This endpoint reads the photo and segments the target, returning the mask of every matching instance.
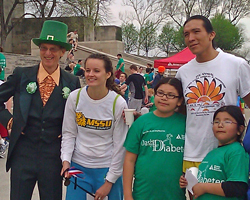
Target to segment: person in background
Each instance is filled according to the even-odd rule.
[[[74,69],[74,67],[75,67],[77,63],[74,61],[72,61],[72,62],[68,64],[65,68],[65,70],[69,72],[70,73],[72,73]]]
[[[80,76],[84,77],[85,71],[84,67],[81,66],[83,62],[82,60],[78,60],[78,63],[75,65],[74,70],[74,75],[76,76]]]
[[[142,115],[134,122],[128,132],[124,146],[126,150],[123,173],[124,194],[125,200],[146,200],[150,199],[159,200],[185,200],[185,191],[179,187],[179,178],[182,173],[183,153],[185,133],[185,123],[186,119],[184,115],[176,112],[176,109],[182,105],[183,97],[181,82],[175,78],[162,78],[154,89],[155,93],[155,104],[157,108],[155,111]]]
[[[245,119],[239,107],[235,106],[223,106],[214,113],[213,122],[213,131],[214,135],[218,140],[219,146],[208,153],[199,166],[198,176],[198,183],[192,187],[194,198],[198,200],[245,200],[245,198],[247,193],[248,185],[249,157],[248,153],[244,149],[241,144],[241,140],[245,127]],[[181,175],[180,181],[180,185],[182,188],[187,186],[187,180]]]
[[[69,51],[67,55],[67,60],[69,63],[74,62],[74,45],[73,44],[74,40],[73,39],[69,39],[69,43],[70,43],[72,47]]]
[[[121,54],[117,54],[118,62],[116,66],[116,70],[115,74],[116,78],[118,78],[119,79],[121,72],[125,72],[125,63],[123,59]]]
[[[157,84],[161,78],[162,78],[165,71],[165,67],[163,66],[159,66],[158,69],[158,73],[153,80],[152,84],[152,88],[154,88]]]
[[[73,51],[77,51],[78,41],[78,34],[76,28],[74,31],[67,34],[67,38],[68,37],[73,40],[74,48],[73,46]]]
[[[95,200],[103,200],[107,195],[109,200],[123,200],[122,179],[122,169],[125,151],[123,144],[125,140],[128,128],[123,119],[122,114],[127,105],[124,99],[119,94],[119,88],[114,82],[113,69],[111,60],[105,55],[101,54],[91,54],[85,61],[85,75],[87,86],[79,90],[72,92],[69,97],[66,104],[64,118],[62,139],[61,158],[63,163],[63,167],[61,172],[66,178],[70,178],[68,171],[69,167],[73,166],[83,171],[83,179],[77,180],[78,185],[90,192],[95,194]],[[87,200],[86,193],[78,187],[74,188],[74,184],[70,184],[67,188],[66,200]],[[71,180],[74,182],[76,181],[72,176]]]
[[[11,181],[10,194],[10,200],[30,200],[35,186],[37,183],[39,192],[40,200],[62,200],[62,179],[60,172],[62,165],[60,158],[61,139],[63,114],[66,100],[70,92],[80,87],[80,83],[78,78],[60,68],[59,61],[66,51],[71,49],[71,45],[67,43],[67,33],[68,29],[67,25],[61,22],[51,20],[47,20],[43,24],[42,30],[39,38],[33,38],[32,41],[39,47],[41,62],[37,65],[29,67],[16,67],[13,72],[8,78],[0,87],[0,122],[7,130],[11,130],[11,134],[6,167],[7,172],[11,168],[10,177]],[[5,102],[13,96],[13,115],[5,106]]]
[[[144,78],[146,82],[148,89],[152,88],[152,83],[150,83],[154,80],[153,79],[152,80],[150,76],[151,70],[151,68],[146,68],[146,75],[145,73]]]
[[[5,56],[1,53],[0,54],[0,65],[1,71],[0,76],[0,80],[4,81],[5,79],[5,72],[6,64],[6,60]],[[0,45],[0,52],[3,52],[3,49]]]
[[[128,104],[129,94],[129,85],[128,87],[125,83],[127,78],[127,74],[123,72],[122,72],[119,79],[120,81],[120,87],[121,93]]]
[[[145,90],[145,94],[144,103],[147,104],[148,102],[148,89],[144,79],[141,75],[138,74],[137,67],[136,65],[131,65],[130,68],[131,75],[128,77],[125,83],[128,87],[129,85],[129,90],[131,94],[128,103],[128,107],[131,109],[135,109],[139,112],[141,109],[141,108],[143,101],[143,87]]]
[[[141,71],[143,71],[143,67],[139,67],[138,74],[139,74],[144,77],[144,73]]]
[[[154,93],[154,89],[150,88],[149,90],[148,88],[149,102],[149,103],[145,105],[145,106],[149,108],[149,112],[152,112],[156,110],[156,108],[154,99],[155,97]]]

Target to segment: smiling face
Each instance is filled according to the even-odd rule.
[[[163,97],[159,97],[156,92],[155,97],[155,99],[154,99],[157,110],[153,112],[158,116],[161,117],[168,117],[174,114],[176,108],[181,105],[182,101],[182,97],[181,99],[179,98],[169,99],[164,95]],[[157,92],[177,96],[179,96],[179,94],[175,87],[171,85],[166,83],[167,84],[163,84],[158,87]]]
[[[204,26],[204,22],[200,19],[193,19],[185,24],[184,29],[184,34],[185,42],[188,47],[191,51],[192,53],[196,55],[196,57],[202,56],[209,55],[210,52],[215,50],[214,49],[212,43],[213,40],[215,36],[216,35],[214,31],[213,31],[210,33],[207,32]]]
[[[85,76],[86,82],[89,87],[106,87],[106,83],[108,78],[111,76],[111,72],[106,72],[103,60],[93,58],[89,58],[86,63],[85,66]]]
[[[42,63],[43,67],[48,71],[52,71],[56,69],[59,63],[60,58],[63,56],[66,50],[57,45],[51,44],[42,43],[39,48],[40,48],[40,56]]]
[[[239,132],[236,120],[229,114],[226,112],[219,112],[215,118],[214,121],[217,121],[221,123],[214,123],[213,127],[213,131],[215,136],[219,141],[219,145],[223,145],[232,143],[236,141],[237,141],[238,136],[242,134]],[[234,123],[225,123],[225,121],[230,121]],[[243,128],[244,131],[244,127],[239,127],[242,128]],[[222,123],[220,122],[224,122],[224,124]]]

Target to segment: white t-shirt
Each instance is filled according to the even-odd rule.
[[[74,32],[70,32],[69,35],[71,40],[72,38],[74,41],[78,41],[78,34],[77,33],[75,34]]]
[[[76,100],[79,89],[72,92],[69,96],[66,103],[63,123],[62,132],[62,140],[61,157],[62,161],[75,162],[80,165],[89,168],[104,168],[108,167],[109,171],[106,178],[109,181],[114,183],[122,174],[122,169],[125,152],[123,145],[129,127],[123,122],[122,112],[127,106],[126,102],[123,97],[119,96],[116,102],[115,109],[115,115],[113,115],[113,106],[114,100],[117,95],[114,91],[110,91],[105,97],[99,100],[94,100],[89,97],[85,86],[81,91],[78,104],[76,109]]]
[[[185,101],[187,108],[187,118],[185,139],[184,160],[196,162],[201,162],[208,152],[217,147],[218,143],[217,139],[214,137],[212,129],[212,121],[214,112],[219,108],[225,105],[236,105],[238,94],[243,98],[250,93],[250,67],[245,60],[230,54],[220,51],[217,57],[210,61],[202,63],[198,63],[195,59],[184,65],[177,71],[176,78],[181,80],[184,92]]]

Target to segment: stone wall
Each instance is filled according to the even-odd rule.
[[[31,39],[34,38],[39,38],[39,37],[43,22],[42,19],[29,18],[29,19],[25,18],[21,20],[21,21],[12,31],[11,50],[7,52],[9,52],[21,54],[30,54],[31,52]],[[116,26],[105,26],[103,27],[101,26],[96,28],[95,33],[95,40],[97,41],[114,40],[120,40],[121,42],[121,28]],[[79,41],[83,41],[84,39],[84,26],[82,18],[78,17],[65,17],[63,18],[51,18],[54,20],[60,21],[66,23],[68,26],[69,32],[70,32],[76,29],[78,30],[79,40]],[[13,18],[12,23],[14,23],[18,20]]]
[[[3,10],[5,19],[3,20],[6,20],[9,13],[12,8],[15,1],[16,0],[3,0],[3,4],[4,6]],[[24,12],[24,4],[21,3],[17,5],[13,12],[11,16],[13,18],[18,18],[22,16]],[[10,32],[6,40],[4,48],[5,51],[10,52],[12,49],[11,45],[12,37],[12,32]],[[12,22],[10,21],[8,25],[11,25]],[[20,0],[18,1],[22,2],[25,0]],[[0,28],[1,30],[1,25]]]

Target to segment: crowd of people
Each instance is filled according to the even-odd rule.
[[[59,67],[59,61],[66,51],[72,51],[72,44],[67,42],[68,26],[61,22],[50,20],[44,22],[40,37],[32,40],[40,49],[41,63],[31,67],[16,67],[13,73],[0,87],[0,122],[6,130],[10,132],[10,139],[6,167],[7,171],[11,168],[11,183],[10,200],[26,200],[31,198],[36,182],[41,200],[62,200],[62,179],[67,187],[66,200],[86,199],[103,200],[150,200],[171,199],[182,200],[186,199],[185,190],[189,183],[184,174],[189,168],[198,167],[197,180],[189,194],[189,199],[206,200],[219,200],[223,199],[238,200],[247,199],[249,175],[249,156],[242,145],[243,134],[246,126],[244,117],[240,108],[236,106],[239,95],[249,107],[250,105],[250,67],[245,60],[215,48],[214,39],[216,34],[209,20],[200,14],[189,18],[183,25],[183,32],[186,45],[196,57],[179,69],[175,77],[164,77],[165,67],[158,67],[158,74],[153,76],[152,65],[148,64],[144,73],[142,68],[132,64],[129,68],[130,75],[125,74],[125,63],[121,54],[117,54],[118,64],[114,70],[111,60],[104,54],[91,54],[85,61],[79,60],[75,66],[69,66],[69,73]],[[123,109],[132,108],[139,112],[143,106],[149,107],[150,112],[138,117],[129,129],[124,122]],[[4,105],[13,96],[13,112]],[[80,88],[79,76],[85,76],[86,86]],[[51,37],[51,29],[59,30]],[[0,145],[6,145],[5,141],[0,137]],[[244,147],[248,150],[250,142],[246,141]],[[246,135],[245,140],[249,140],[250,136]],[[185,114],[181,113],[185,108]]]

